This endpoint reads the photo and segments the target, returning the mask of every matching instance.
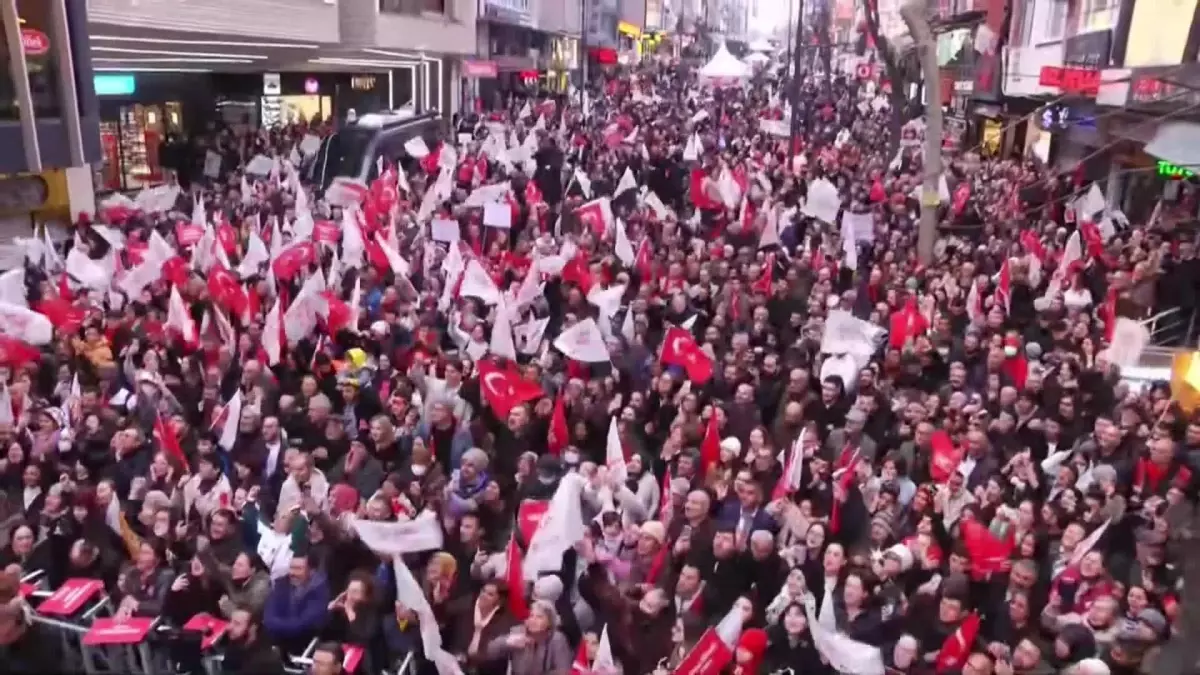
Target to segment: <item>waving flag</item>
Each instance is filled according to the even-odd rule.
[[[670,327],[663,339],[663,345],[660,357],[662,363],[683,368],[687,372],[689,380],[696,384],[704,384],[713,376],[713,362],[696,343],[690,332],[680,327]]]
[[[478,362],[480,388],[488,404],[499,418],[505,418],[514,407],[523,403],[541,398],[545,393],[541,386],[522,377],[514,371],[500,367],[487,358]]]
[[[979,632],[981,620],[978,612],[972,612],[952,635],[948,636],[937,655],[935,669],[938,674],[959,672],[972,652],[974,643]]]
[[[589,318],[578,322],[565,330],[555,339],[553,346],[570,359],[587,363],[597,363],[609,361],[609,353],[603,337],[597,324],[593,319]]]

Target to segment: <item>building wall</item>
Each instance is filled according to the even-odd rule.
[[[591,48],[601,47],[614,49],[618,46],[617,37],[617,25],[620,20],[620,0],[587,0],[584,14],[586,20],[585,31],[587,44]]]
[[[646,0],[620,0],[620,9],[619,20],[640,28],[644,27],[646,11]]]
[[[70,0],[86,6],[89,19],[93,24],[107,24],[130,27],[218,34],[241,38],[247,37],[332,43],[339,41],[339,6],[324,0]],[[346,0],[341,5],[375,5],[375,0],[360,1]]]
[[[537,22],[539,29],[547,32],[574,35],[580,34],[582,0],[542,0],[539,4],[538,18]]]
[[[477,8],[475,0],[447,0],[449,11],[443,17],[427,13],[419,15],[413,13],[381,12],[377,0],[342,0],[338,3],[336,21],[343,45],[359,47],[375,47],[387,49],[422,50],[427,52],[451,55],[467,55],[475,53]],[[290,0],[300,2],[323,2],[326,0]]]

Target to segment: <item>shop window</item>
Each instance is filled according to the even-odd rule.
[[[129,190],[160,184],[165,181],[164,168],[171,168],[172,158],[161,155],[165,143],[182,130],[182,110],[179,102],[167,102],[160,105],[136,105],[121,107],[118,119],[102,121],[100,125],[101,144],[104,156],[101,171],[105,190]]]
[[[59,117],[61,113],[61,103],[58,85],[56,47],[52,42],[52,20],[50,4],[42,0],[18,0],[17,5],[31,97],[35,115],[39,117]],[[6,29],[0,31],[0,119],[17,119],[19,112],[15,83],[12,78]]]
[[[381,12],[411,15],[420,15],[428,13],[439,14],[445,14],[452,0],[379,0],[379,8]]]

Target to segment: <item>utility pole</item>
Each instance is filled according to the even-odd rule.
[[[586,115],[586,91],[588,86],[589,68],[589,57],[587,43],[587,12],[589,0],[580,0],[580,56],[581,78],[579,90],[579,104],[582,113]]]
[[[796,17],[795,36],[793,41],[789,35],[789,43],[794,42],[794,48],[790,56],[792,73],[791,74],[791,90],[789,99],[791,107],[789,159],[789,168],[793,167],[795,156],[797,139],[799,134],[800,118],[799,108],[801,89],[804,77],[801,67],[803,51],[803,26],[804,0],[799,0],[799,11]]]
[[[791,72],[793,56],[793,31],[790,22],[794,20],[798,23],[799,19],[795,16],[794,9],[794,0],[789,0],[788,13],[788,21],[786,33],[787,41],[787,54],[783,76],[780,80],[785,82],[789,79]]]
[[[919,263],[926,266],[932,264],[937,227],[937,213],[940,202],[938,191],[939,180],[943,170],[941,156],[943,125],[941,102],[941,88],[934,37],[928,20],[926,0],[908,0],[901,8],[900,13],[912,36],[918,52],[926,91],[926,118],[924,158],[922,163],[923,181],[917,250]]]

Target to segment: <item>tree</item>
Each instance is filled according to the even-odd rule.
[[[902,52],[887,36],[882,33],[877,0],[863,0],[866,33],[874,43],[879,60],[883,63],[887,79],[890,83],[889,101],[891,109],[889,157],[895,156],[899,148],[903,126],[909,117],[908,111],[910,107],[907,93],[910,82],[920,82],[919,66],[912,57],[911,52]]]

